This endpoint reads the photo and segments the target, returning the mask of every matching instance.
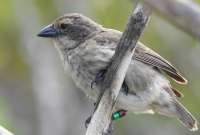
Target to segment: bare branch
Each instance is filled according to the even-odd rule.
[[[191,0],[142,0],[145,2],[153,9],[165,16],[174,24],[193,36],[198,37],[196,38],[200,39],[200,7],[195,3]]]
[[[9,131],[3,127],[1,125],[0,128],[0,135],[15,135],[13,134]]]
[[[141,4],[138,4],[134,11],[130,16],[125,30],[116,49],[115,56],[114,54],[113,60],[110,67],[108,68],[108,72],[106,73],[104,81],[103,80],[102,90],[106,90],[103,94],[100,102],[97,109],[94,114],[92,118],[86,134],[87,135],[101,135],[106,132],[109,127],[111,119],[112,112],[118,95],[122,85],[127,70],[131,61],[134,51],[137,42],[148,20],[148,17],[150,13],[149,9]]]

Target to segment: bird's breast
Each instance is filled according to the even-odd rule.
[[[112,57],[114,54],[114,50],[105,45],[103,47],[101,44],[97,44],[96,40],[91,40],[81,45],[77,48],[71,51],[68,56],[68,62],[70,66],[71,74],[77,86],[81,89],[88,95],[93,98],[97,98],[99,93],[99,89],[98,86],[94,86],[92,90],[91,85],[91,83],[96,80],[95,79],[97,74],[102,70],[107,68],[110,62]],[[152,90],[150,89],[154,89],[154,84],[158,81],[160,81],[156,78],[160,78],[165,81],[160,73],[153,69],[153,67],[136,60],[132,60],[132,61],[128,69],[126,77],[125,76],[125,81],[129,89],[129,91],[135,93],[139,95],[140,93],[142,94],[147,91],[147,92]]]
[[[72,77],[77,86],[81,89],[88,95],[93,98],[96,98],[99,93],[98,86],[97,87],[94,83],[94,87],[92,89],[91,87],[91,83],[95,81],[96,75],[102,70],[107,68],[114,53],[114,51],[105,46],[97,45],[95,41],[93,40],[91,40],[81,45],[77,48],[68,53],[67,58],[68,63]]]

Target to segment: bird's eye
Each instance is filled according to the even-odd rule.
[[[60,28],[64,30],[67,29],[68,25],[69,24],[62,23],[60,26]]]

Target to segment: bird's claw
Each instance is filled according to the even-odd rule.
[[[91,88],[93,89],[94,84],[98,84],[98,83],[103,81],[104,77],[105,74],[107,70],[105,69],[101,70],[96,74],[95,80],[93,80],[91,84]]]
[[[102,134],[105,135],[112,135],[113,128],[112,123],[114,120],[120,119],[120,118],[125,116],[127,112],[127,110],[122,110],[124,109],[120,110],[119,110],[113,113],[112,115],[111,122],[107,131]],[[90,124],[92,116],[91,116],[87,118],[85,122],[85,128],[88,128],[89,123]]]
[[[112,121],[111,122],[107,131],[102,133],[102,135],[112,135],[113,130]],[[88,128],[88,124],[89,125],[91,120],[91,116],[87,118],[85,122],[85,128]]]
[[[108,129],[106,130],[108,131],[103,132],[103,134],[101,135],[112,135],[113,131],[113,127],[112,120],[111,122]]]
[[[87,118],[85,122],[85,128],[87,128],[90,123],[91,119],[91,116]]]
[[[129,94],[129,89],[126,83],[124,82],[123,82],[122,86],[122,90],[126,93],[124,94],[127,95]]]

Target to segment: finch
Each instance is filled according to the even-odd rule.
[[[41,30],[38,35],[40,37],[44,37],[53,39],[53,41],[61,57],[65,69],[68,67],[73,80],[77,86],[79,88],[90,98],[96,101],[101,92],[99,83],[94,83],[91,88],[91,83],[101,78],[109,65],[115,52],[115,49],[121,37],[122,33],[116,30],[105,28],[87,17],[83,15],[75,13],[72,13],[61,16],[52,23]],[[186,84],[187,81],[174,66],[158,54],[138,41],[130,66],[127,71],[124,82],[117,100],[116,107],[119,109],[123,109],[132,112],[142,113],[155,112],[165,116],[174,117],[181,121],[182,124],[193,131],[198,129],[196,120],[188,110],[178,101],[177,97],[181,97],[183,95],[171,86],[170,82],[165,75],[167,75],[180,84]]]

